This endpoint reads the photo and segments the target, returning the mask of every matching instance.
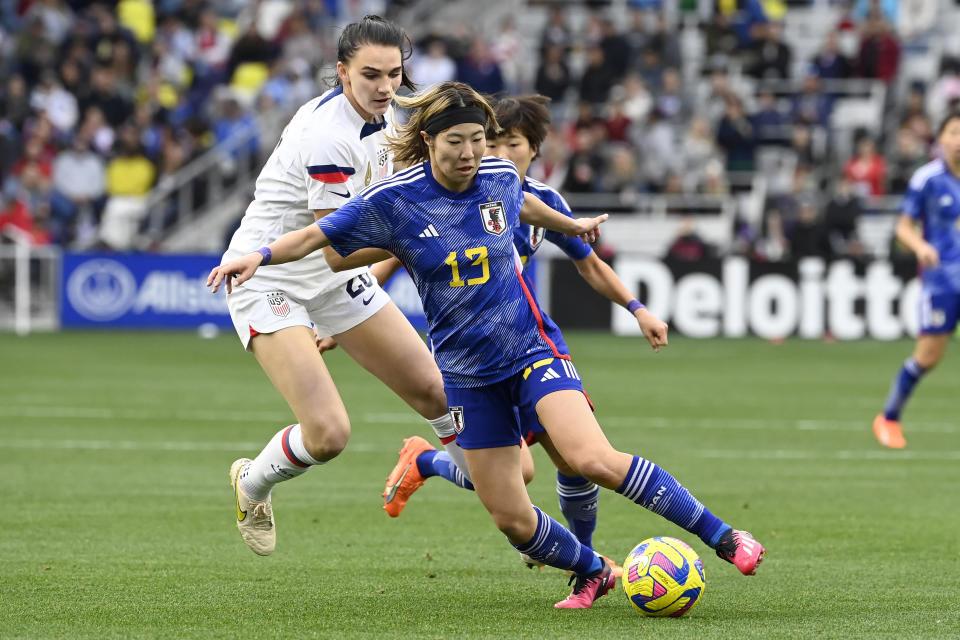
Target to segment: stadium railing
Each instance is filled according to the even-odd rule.
[[[25,335],[34,330],[56,330],[59,326],[59,313],[57,292],[59,288],[61,249],[53,245],[33,246],[30,235],[11,226],[0,232],[0,330],[7,331],[12,330],[19,335]],[[12,278],[4,277],[12,273]]]

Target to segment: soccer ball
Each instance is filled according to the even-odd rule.
[[[623,565],[622,587],[633,607],[645,615],[659,617],[664,616],[679,617],[691,609],[700,598],[705,587],[705,578],[703,564],[697,553],[683,541],[669,537],[655,537],[643,541],[630,552]]]

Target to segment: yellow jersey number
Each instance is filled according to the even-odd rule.
[[[476,285],[486,283],[489,279],[489,271],[488,250],[486,246],[479,247],[468,249],[464,251],[466,258],[472,259],[471,266],[481,266],[481,274],[479,277],[469,278],[466,280],[461,279],[457,253],[451,251],[444,263],[451,267],[453,278],[450,283],[450,287],[461,287],[467,285]]]

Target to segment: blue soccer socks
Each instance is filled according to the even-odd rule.
[[[927,371],[918,364],[912,356],[906,360],[892,384],[884,409],[884,418],[889,421],[899,421],[901,413],[915,386]]]
[[[580,476],[567,476],[557,471],[557,492],[561,510],[566,519],[568,527],[582,544],[592,548],[592,535],[596,527],[597,519],[599,489],[598,485]]]
[[[441,476],[459,487],[474,491],[473,484],[464,475],[447,452],[434,449],[422,452],[416,459],[418,471],[424,479],[434,476]]]
[[[572,533],[534,505],[537,516],[537,526],[533,538],[524,544],[513,545],[518,551],[529,556],[536,561],[558,568],[571,571],[578,575],[590,575],[602,570],[602,560],[588,547],[582,544]]]
[[[716,546],[721,536],[730,526],[715,516],[708,510],[668,472],[649,460],[634,456],[631,466],[624,481],[617,491],[636,503],[697,535],[712,548]]]

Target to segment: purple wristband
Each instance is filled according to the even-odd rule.
[[[636,312],[637,310],[647,308],[642,303],[635,299],[630,301],[627,305],[627,310],[632,314]]]
[[[269,247],[265,246],[256,250],[256,252],[261,254],[263,258],[261,262],[261,267],[269,264],[272,258],[272,253]]]

